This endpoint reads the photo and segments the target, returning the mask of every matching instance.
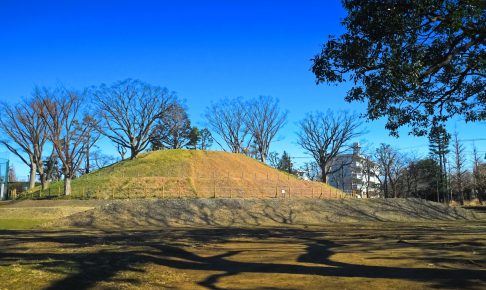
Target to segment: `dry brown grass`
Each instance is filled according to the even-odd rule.
[[[73,193],[71,198],[93,198],[104,199],[117,198],[176,197],[223,197],[227,198],[236,197],[245,198],[250,197],[269,198],[278,196],[293,197],[340,198],[346,196],[341,191],[326,184],[318,182],[304,181],[292,175],[277,170],[244,155],[224,152],[189,150],[163,150],[144,154],[135,160],[128,160],[83,176],[72,181]],[[62,183],[54,183],[49,190],[41,192],[37,190],[23,195],[24,198],[59,196],[62,192]]]
[[[484,289],[486,285],[486,227],[484,223],[459,222],[437,223],[392,223],[342,224],[322,226],[288,226],[284,228],[200,228],[172,229],[150,228],[125,229],[120,231],[75,230],[17,231],[0,231],[0,279],[3,288],[10,289],[248,289],[468,289]]]

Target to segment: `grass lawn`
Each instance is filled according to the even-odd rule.
[[[479,222],[462,222],[340,224],[324,226],[290,226],[282,228],[144,228],[114,231],[59,229],[0,230],[0,280],[2,289],[88,289],[260,289],[426,289],[430,288],[471,289],[486,289],[486,224]]]
[[[49,221],[48,219],[39,220],[27,219],[0,219],[0,230],[13,229],[17,230],[26,229],[31,229]]]

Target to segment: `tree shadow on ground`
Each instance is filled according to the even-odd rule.
[[[327,232],[294,228],[247,229],[235,228],[208,228],[204,229],[162,229],[104,232],[96,231],[0,231],[0,266],[17,263],[65,275],[63,279],[53,282],[47,289],[87,289],[102,281],[123,282],[136,285],[142,282],[136,279],[120,279],[115,276],[122,271],[145,272],[144,266],[149,264],[162,265],[173,269],[207,271],[211,273],[204,279],[196,283],[208,289],[222,289],[217,286],[222,278],[238,275],[242,273],[314,275],[332,277],[346,277],[382,279],[395,279],[431,283],[436,288],[459,288],[464,289],[484,286],[486,282],[486,271],[482,269],[465,269],[407,268],[364,265],[340,262],[332,259],[332,255],[338,252],[346,252],[347,243],[341,239],[327,237]],[[235,242],[234,238],[251,238],[255,242],[263,242],[273,238],[285,243],[301,244],[304,250],[294,263],[278,262],[251,262],[239,261],[233,258],[245,250],[229,250],[209,256],[198,254],[194,247]],[[57,243],[59,247],[44,250],[30,251],[33,243]],[[392,250],[400,246],[395,242],[381,244],[380,248],[387,247]],[[83,250],[91,247],[95,247],[93,251]],[[429,245],[423,244],[424,249]],[[367,250],[373,249],[369,245]]]

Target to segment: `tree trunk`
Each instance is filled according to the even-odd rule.
[[[71,178],[69,177],[65,177],[64,180],[64,195],[69,196],[71,193]]]
[[[31,189],[35,187],[36,175],[37,170],[36,169],[36,164],[33,162],[32,161],[30,168],[29,185],[29,189]]]
[[[138,154],[138,151],[134,148],[132,147],[130,151],[131,155],[130,154],[130,159],[132,160],[136,158]]]
[[[44,174],[40,174],[40,178],[42,189],[43,190],[47,190],[49,187],[49,181],[47,180],[47,176]]]
[[[321,165],[320,167],[321,171],[321,182],[326,183],[327,183],[327,178],[326,169],[325,171],[326,166],[325,165]]]

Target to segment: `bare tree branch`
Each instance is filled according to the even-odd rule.
[[[42,103],[40,115],[44,122],[47,128],[48,137],[52,142],[58,157],[62,164],[62,169],[64,177],[64,194],[68,196],[71,192],[71,179],[74,178],[86,154],[86,146],[92,146],[91,142],[87,142],[87,138],[97,125],[96,120],[89,115],[81,113],[83,100],[76,92],[69,91],[64,88],[58,88],[55,90],[49,90],[45,89],[42,98],[38,100]]]
[[[319,112],[308,114],[307,117],[300,121],[299,126],[298,138],[297,142],[305,151],[311,155],[319,166],[321,171],[321,181],[327,182],[327,177],[331,172],[331,167],[333,159],[338,155],[343,153],[350,148],[349,142],[353,139],[363,134],[359,129],[360,126],[359,119],[356,115],[343,112],[338,115],[329,110],[325,113]]]
[[[205,116],[209,124],[211,130],[222,138],[224,142],[231,152],[236,153],[241,153],[245,147],[245,142],[249,142],[247,138],[249,134],[249,130],[246,125],[247,111],[244,106],[243,102],[239,99],[226,99],[219,100],[219,102],[211,104],[206,110]]]
[[[266,162],[270,145],[279,130],[285,125],[288,113],[289,112],[280,112],[279,103],[277,99],[273,99],[272,97],[260,96],[260,97],[249,101],[247,107],[246,122],[246,126],[248,129],[257,148],[260,161]]]
[[[2,102],[1,107],[3,112],[0,117],[0,128],[8,137],[8,139],[0,140],[0,143],[4,145],[7,149],[18,157],[24,163],[30,168],[29,190],[35,186],[36,172],[40,175],[43,186],[45,181],[43,169],[42,158],[43,148],[47,140],[46,127],[39,115],[39,102],[35,99],[24,99],[19,103],[13,106]],[[40,90],[36,88],[33,95],[37,95]]]
[[[172,102],[174,96],[166,89],[161,87],[155,86],[136,80],[127,79],[116,83],[109,87],[104,85],[93,91],[96,102],[98,113],[102,122],[98,128],[99,132],[107,137],[119,147],[123,147],[130,150],[130,159],[136,158],[138,154],[146,149],[149,144],[150,135],[155,121],[163,116]]]

